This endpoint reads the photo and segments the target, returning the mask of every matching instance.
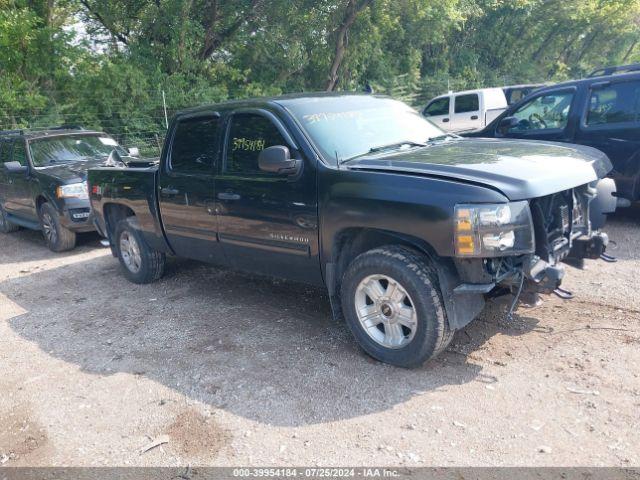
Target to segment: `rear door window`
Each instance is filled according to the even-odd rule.
[[[4,163],[8,160],[5,159],[5,154],[7,142],[4,142],[6,141],[0,139],[0,166],[5,164]]]
[[[449,115],[450,101],[449,97],[444,97],[439,99],[434,100],[424,109],[423,114],[426,116],[438,116]]]
[[[20,163],[20,165],[25,166],[27,165],[26,152],[25,146],[24,142],[20,141],[16,141],[13,150],[12,161]]]
[[[170,167],[171,172],[190,174],[212,174],[215,166],[219,148],[219,117],[210,115],[179,120],[174,135],[171,148]]]
[[[613,124],[632,123],[637,123],[640,119],[640,81],[635,81],[631,82],[623,82],[611,84],[600,88],[596,88],[591,90],[586,121],[587,126],[609,125]]]
[[[12,160],[10,158],[11,152],[11,142],[7,140],[0,140],[0,164],[3,164]]]
[[[521,106],[512,116],[519,120],[518,124],[508,131],[512,133],[531,131],[550,130],[564,130],[568,124],[569,114],[574,95],[574,91],[564,91],[562,92],[550,92],[546,94],[538,96]]]
[[[464,113],[475,112],[479,111],[479,98],[478,94],[469,94],[465,95],[462,95],[455,97],[455,102],[454,106],[455,110],[455,113]]]

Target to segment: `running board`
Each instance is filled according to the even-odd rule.
[[[41,230],[41,226],[38,222],[27,220],[16,216],[7,212],[7,220],[11,223],[28,229],[37,230]]]

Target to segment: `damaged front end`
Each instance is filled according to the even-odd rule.
[[[609,238],[605,233],[592,230],[590,218],[590,205],[598,192],[593,185],[585,185],[528,201],[506,204],[501,207],[494,205],[461,205],[456,208],[456,256],[454,260],[457,280],[453,286],[451,275],[441,275],[441,282],[452,287],[452,296],[447,306],[454,323],[458,326],[468,323],[484,304],[484,299],[507,295],[514,295],[509,316],[519,301],[532,306],[539,304],[539,294],[555,294],[564,299],[571,299],[573,294],[561,288],[566,264],[583,269],[585,259],[604,259],[608,261],[616,261],[605,253]]]
[[[573,298],[570,293],[560,287],[565,271],[563,263],[582,269],[585,259],[603,259],[613,261],[605,252],[608,244],[608,237],[605,232],[592,231],[589,211],[591,203],[597,193],[594,187],[587,185],[532,200],[530,204],[535,234],[535,254],[523,260],[522,269],[525,278],[522,291],[522,301],[531,305],[537,304],[538,293],[554,293],[565,299]]]

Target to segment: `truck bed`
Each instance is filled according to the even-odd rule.
[[[103,167],[90,170],[87,179],[93,209],[94,221],[99,232],[111,241],[110,234],[116,226],[105,223],[105,211],[110,208],[128,208],[135,214],[141,231],[149,245],[161,251],[170,252],[170,248],[166,241],[160,218],[157,193],[158,177],[158,166],[141,168],[133,168]]]

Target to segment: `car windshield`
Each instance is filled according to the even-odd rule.
[[[126,151],[118,145],[115,140],[105,135],[72,135],[70,136],[56,136],[49,138],[43,138],[30,141],[30,147],[31,157],[34,165],[38,167],[64,163],[80,162],[107,157],[114,149],[121,155],[127,155]]]
[[[327,160],[336,160],[340,163],[368,153],[390,149],[418,147],[429,141],[446,137],[445,133],[406,104],[395,100],[371,96],[338,96],[335,97],[306,98],[286,105],[301,124],[309,136]]]

